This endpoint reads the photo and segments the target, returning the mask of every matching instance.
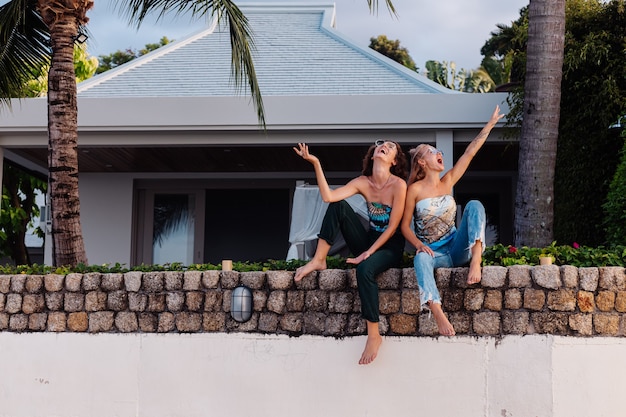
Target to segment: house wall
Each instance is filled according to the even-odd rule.
[[[133,177],[129,174],[119,174],[115,173],[99,174],[81,173],[79,181],[81,212],[81,225],[88,259],[90,264],[112,264],[119,263],[130,267],[131,245],[132,237]],[[45,264],[51,265],[52,261]],[[51,252],[47,254],[51,258]]]
[[[625,367],[626,274],[623,267],[589,268],[523,265],[510,267],[484,267],[482,283],[468,287],[465,283],[467,268],[438,269],[436,274],[446,310],[458,333],[454,338],[436,337],[436,326],[428,313],[420,311],[413,269],[391,270],[379,276],[382,344],[377,360],[367,366],[356,365],[365,341],[354,271],[330,270],[312,274],[295,284],[292,272],[176,271],[143,273],[0,276],[0,356],[0,416],[230,416],[342,416],[435,414],[442,416],[619,416],[623,408],[621,394],[626,387],[619,371]],[[252,320],[241,324],[230,318],[232,288],[246,284],[254,292]]]

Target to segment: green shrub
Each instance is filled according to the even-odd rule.
[[[605,216],[604,226],[605,226],[607,242],[611,245],[626,245],[626,140],[624,140],[620,162],[610,185],[606,201],[603,205]],[[624,132],[622,132],[622,137],[626,139]]]

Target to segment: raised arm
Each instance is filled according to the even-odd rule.
[[[304,143],[299,143],[297,147],[293,147],[294,151],[305,160],[309,162],[313,165],[321,197],[323,201],[328,203],[342,200],[358,193],[359,191],[354,180],[343,186],[336,189],[331,189],[326,179],[319,159],[315,156],[309,153],[308,145]]]
[[[481,131],[470,143],[463,154],[452,168],[447,172],[442,180],[451,182],[450,186],[456,184],[466,171],[470,163],[476,154],[483,145],[492,129],[504,115],[500,113],[500,109],[497,105],[489,121],[485,125]]]

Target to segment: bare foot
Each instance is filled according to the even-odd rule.
[[[376,333],[374,334],[368,335],[365,348],[358,363],[361,365],[366,365],[374,361],[377,356],[378,351],[382,342],[382,338],[380,334]]]
[[[440,304],[436,303],[428,303],[429,307],[432,312],[434,317],[440,334],[446,336],[455,336],[455,331],[452,325],[443,311]]]
[[[471,285],[472,284],[479,283],[481,280],[481,267],[480,262],[471,262],[469,267],[469,271],[467,281],[467,283]]]
[[[309,262],[305,265],[297,269],[294,276],[294,281],[298,282],[305,276],[311,272],[326,269],[326,260],[318,260],[314,258]]]

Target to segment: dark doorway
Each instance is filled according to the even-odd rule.
[[[268,259],[285,259],[289,245],[289,214],[290,198],[288,189],[212,189],[207,191],[206,197],[205,224],[204,261],[216,264],[220,263],[222,259],[231,259],[235,261],[260,261]]]

